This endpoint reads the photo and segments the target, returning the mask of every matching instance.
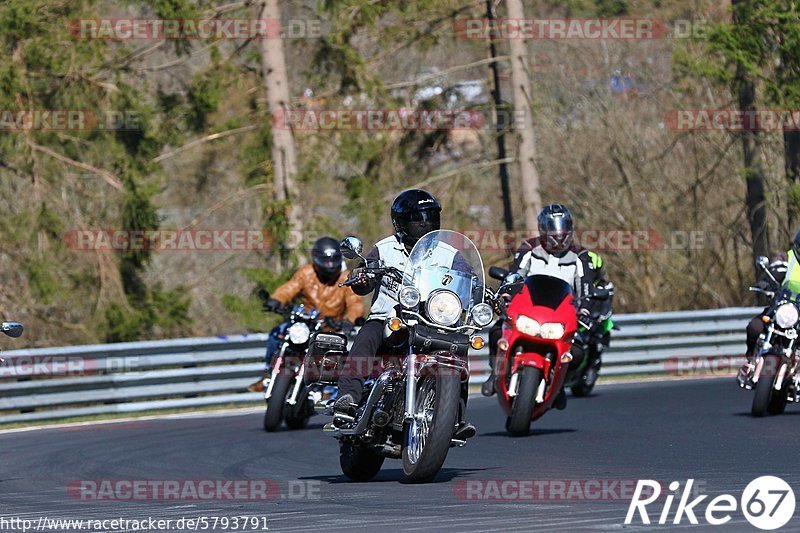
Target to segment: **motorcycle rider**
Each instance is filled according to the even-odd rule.
[[[330,237],[323,237],[316,241],[311,250],[311,263],[303,266],[297,270],[291,279],[276,289],[269,300],[264,303],[264,310],[276,312],[299,295],[305,308],[316,308],[322,317],[333,320],[341,331],[348,334],[359,319],[363,320],[364,308],[362,298],[346,287],[339,287],[338,284],[345,281],[350,273],[345,268],[338,241]],[[284,323],[277,326],[270,332],[265,355],[266,370],[263,377],[248,387],[251,392],[263,392],[265,379],[271,374],[272,360],[278,353],[283,336],[288,324]]]
[[[778,253],[768,267],[770,273],[781,286],[786,286],[791,290],[800,292],[800,268],[797,263],[800,256],[800,229],[794,237],[791,249],[786,253]],[[761,317],[767,312],[768,307],[751,319],[746,328],[746,359],[739,371],[737,379],[742,388],[750,381],[753,368],[753,358],[756,354],[758,339],[765,329],[765,325]],[[775,291],[779,287],[763,272],[755,286],[766,291]]]
[[[394,200],[391,207],[391,217],[395,232],[377,243],[364,257],[368,263],[361,262],[358,268],[353,270],[351,277],[361,279],[351,286],[354,293],[364,296],[374,291],[370,313],[355,339],[351,349],[349,359],[358,358],[358,367],[371,370],[384,339],[385,319],[394,314],[397,304],[397,292],[400,284],[388,276],[371,280],[359,273],[359,269],[382,260],[385,266],[392,266],[403,272],[413,246],[427,233],[440,229],[441,204],[428,192],[420,189],[410,189],[399,194]],[[343,375],[338,379],[339,395],[333,407],[334,414],[342,414],[353,417],[362,400],[365,378],[360,375]],[[462,407],[461,419],[454,437],[463,440],[475,435],[475,427],[463,420],[464,412]],[[457,254],[452,269],[470,271],[469,265]]]
[[[543,274],[559,278],[570,284],[575,292],[575,304],[579,322],[587,330],[592,329],[592,312],[589,297],[592,288],[603,280],[602,260],[593,260],[589,251],[574,242],[574,224],[570,210],[562,204],[551,204],[542,209],[537,218],[539,235],[523,242],[515,254],[510,271],[518,273],[524,277],[539,274]],[[497,344],[502,335],[503,320],[499,319],[489,332],[489,359],[491,374],[482,387],[482,394],[487,397],[495,393],[495,372],[494,368]],[[572,345],[573,360],[570,366],[574,368],[578,367],[584,355],[581,346]],[[555,402],[556,408],[563,409],[566,405],[566,394],[562,388]]]

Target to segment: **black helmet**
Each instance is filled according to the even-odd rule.
[[[800,230],[798,230],[795,235],[792,242],[792,248],[796,260],[800,261]]]
[[[426,233],[440,229],[440,222],[441,204],[427,191],[416,189],[412,189],[400,193],[395,199],[391,207],[391,216],[396,235],[408,246],[412,246]]]
[[[554,254],[562,254],[568,250],[572,244],[573,240],[573,221],[572,216],[568,208],[561,204],[551,204],[542,209],[538,216],[538,227],[544,249],[549,253]]]
[[[311,250],[312,264],[318,278],[325,283],[330,284],[338,279],[342,271],[343,257],[339,246],[339,242],[330,237],[324,237],[317,240],[314,244]]]

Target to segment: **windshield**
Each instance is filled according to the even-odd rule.
[[[482,259],[474,243],[463,234],[449,230],[438,230],[424,235],[416,244],[409,255],[404,274],[403,285],[417,287],[424,302],[431,293],[440,289],[452,291],[458,296],[465,311],[469,310],[475,305],[483,301],[484,293],[484,275]]]
[[[572,294],[572,286],[561,279],[545,275],[534,275],[526,278],[525,283],[528,289],[532,301],[534,305],[547,307],[553,309],[557,309],[568,295]]]

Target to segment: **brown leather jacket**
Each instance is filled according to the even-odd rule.
[[[348,277],[349,271],[344,271],[333,285],[327,285],[321,282],[315,272],[311,264],[300,267],[289,281],[277,288],[271,297],[286,305],[300,293],[303,306],[317,308],[324,317],[339,319],[344,318],[354,323],[357,318],[364,317],[364,305],[361,297],[357,295],[348,287],[338,287],[338,283],[342,282]]]

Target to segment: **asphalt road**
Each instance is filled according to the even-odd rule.
[[[400,461],[387,460],[379,476],[371,483],[349,483],[339,471],[337,441],[321,433],[322,417],[314,417],[309,430],[264,434],[259,413],[152,420],[0,434],[0,531],[20,531],[2,519],[26,518],[37,527],[42,519],[170,519],[175,530],[179,518],[208,517],[207,530],[212,530],[214,517],[255,516],[272,531],[334,530],[405,531],[545,531],[618,530],[757,531],[737,508],[727,525],[708,526],[703,515],[712,496],[731,493],[738,500],[748,482],[760,476],[777,475],[789,483],[800,496],[800,465],[797,440],[800,406],[790,405],[783,416],[755,420],[748,415],[753,393],[741,391],[729,378],[599,386],[589,399],[571,399],[565,411],[551,411],[533,425],[533,435],[521,438],[508,438],[497,399],[471,398],[468,412],[479,433],[465,448],[452,449],[436,482],[426,485],[402,485]],[[644,526],[638,514],[631,525],[623,525],[634,487],[638,479],[651,479],[681,484],[667,517],[668,524]],[[256,492],[256,499],[219,499],[230,495],[223,486],[204,493],[218,499],[197,501],[189,491],[179,500],[142,492],[132,500],[119,481],[178,481],[183,492],[203,481],[233,480]],[[701,524],[692,526],[685,516],[677,527],[672,523],[683,486],[694,478],[696,492],[710,495],[694,508]],[[666,501],[663,497],[646,508],[656,522]],[[800,508],[782,530],[800,532]],[[216,531],[232,531],[233,522],[223,523],[218,517]],[[266,500],[261,493],[255,480],[267,480]],[[83,529],[121,531],[109,523],[105,529]],[[72,531],[78,529],[63,527],[49,531]]]

